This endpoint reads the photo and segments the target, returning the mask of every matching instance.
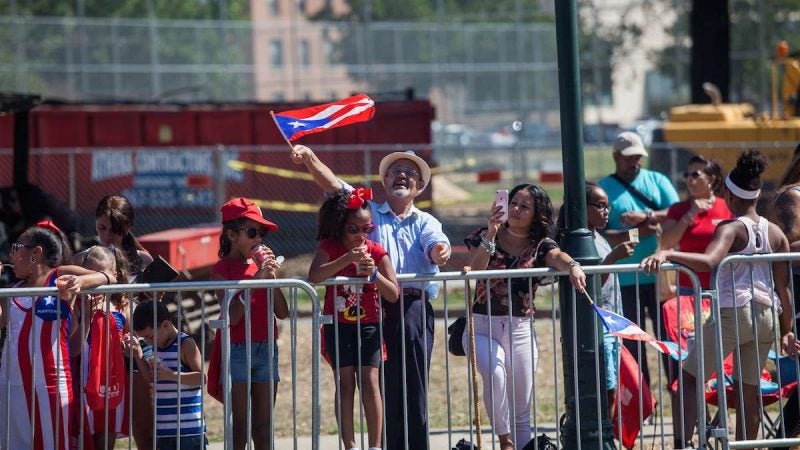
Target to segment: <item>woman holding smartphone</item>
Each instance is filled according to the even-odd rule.
[[[533,302],[539,278],[500,278],[477,282],[472,308],[475,332],[475,350],[478,368],[483,380],[483,395],[485,404],[489,406],[488,415],[499,438],[502,450],[522,449],[530,439],[530,405],[534,373],[538,357],[538,351],[531,326],[535,309]],[[548,267],[569,273],[570,281],[578,291],[583,292],[586,286],[586,278],[579,264],[561,250],[552,238],[555,233],[551,202],[546,192],[536,185],[523,184],[515,187],[508,195],[507,220],[504,220],[503,197],[501,192],[493,205],[486,226],[475,231],[464,239],[470,250],[470,266],[475,270],[500,270],[521,268]],[[468,349],[466,332],[463,338],[463,348]],[[516,417],[510,417],[513,409]]]

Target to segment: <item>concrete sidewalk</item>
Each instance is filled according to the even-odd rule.
[[[457,428],[448,433],[448,430],[430,430],[430,450],[449,450],[462,438],[474,442],[478,442],[475,436],[470,437],[468,428]],[[652,425],[645,425],[643,432],[644,448],[661,448],[662,436],[665,444],[672,445],[672,425],[671,418],[665,418],[662,431],[661,423],[657,422]],[[281,450],[312,450],[310,436],[302,436],[297,438],[296,447],[294,438],[280,438],[275,440],[275,448]],[[331,450],[342,449],[338,435],[322,435],[320,439],[320,450]],[[484,428],[482,432],[482,444],[483,450],[500,449],[496,437],[493,442],[490,428]],[[554,441],[556,440],[556,424],[551,422],[546,424],[538,424],[536,435],[544,434]],[[223,443],[218,442],[210,444],[209,449],[218,450],[224,449]],[[361,436],[357,434],[356,439],[359,445],[361,444]],[[367,437],[365,433],[363,437],[365,446]],[[368,447],[358,447],[362,450],[368,450]],[[619,443],[616,443],[619,449]]]

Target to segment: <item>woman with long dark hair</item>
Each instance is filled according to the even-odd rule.
[[[520,449],[530,441],[530,407],[533,377],[538,357],[535,335],[531,331],[531,322],[535,309],[533,303],[539,279],[518,278],[514,279],[499,278],[477,282],[473,306],[475,335],[475,347],[478,369],[484,381],[483,397],[494,429],[498,436],[502,450]],[[474,231],[464,240],[470,251],[470,266],[475,270],[498,270],[540,267],[549,267],[569,273],[570,281],[577,290],[583,292],[586,286],[586,278],[579,264],[559,248],[554,239],[555,227],[551,202],[546,192],[536,185],[522,183],[509,192],[508,219],[502,220],[503,213],[501,205],[493,205],[486,226]],[[463,338],[464,349],[468,348],[466,332]],[[516,416],[511,418],[512,404]]]
[[[82,290],[116,282],[115,274],[111,271],[95,271],[76,266],[62,266],[63,250],[60,238],[49,229],[33,227],[22,233],[11,247],[11,259],[15,276],[20,280],[14,288],[26,287],[35,288],[58,286],[59,291],[57,296],[21,296],[0,298],[0,328],[7,328],[0,373],[0,386],[10,386],[9,396],[0,393],[0,448],[38,448],[69,449],[69,435],[73,413],[74,393],[72,389],[72,374],[69,362],[69,336],[75,331],[76,323],[72,319],[74,306],[78,297],[74,295]],[[10,441],[6,442],[7,432]]]

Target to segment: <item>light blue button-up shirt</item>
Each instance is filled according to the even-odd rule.
[[[439,268],[430,258],[430,252],[436,243],[443,242],[450,246],[449,240],[442,230],[442,223],[430,214],[420,210],[412,205],[407,215],[402,219],[398,218],[392,210],[388,202],[380,204],[370,201],[372,221],[377,227],[367,238],[378,243],[387,251],[396,273],[401,274],[408,274],[415,273],[424,274],[439,273]],[[438,296],[439,288],[438,284],[427,282],[421,283],[403,283],[402,287],[418,288],[425,290],[430,299]],[[353,190],[351,185],[339,180],[344,189]]]

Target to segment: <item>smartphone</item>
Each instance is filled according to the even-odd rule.
[[[639,231],[637,228],[633,228],[628,230],[628,240],[633,242],[635,243],[639,243]]]
[[[507,221],[508,217],[508,193],[509,191],[505,189],[501,189],[496,191],[496,195],[494,205],[497,206],[501,206],[502,215],[500,219],[503,221]]]

